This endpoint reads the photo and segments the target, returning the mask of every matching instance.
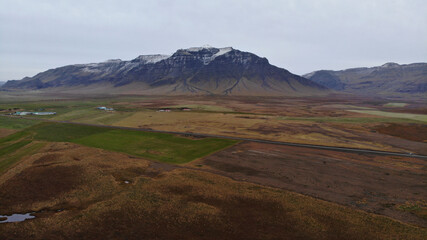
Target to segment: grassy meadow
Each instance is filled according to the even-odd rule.
[[[33,140],[28,133],[24,131],[21,131],[2,138],[0,138],[0,174],[17,162],[23,157],[32,153],[38,150],[43,144],[35,142],[33,144]],[[28,125],[34,125],[34,123]]]
[[[400,108],[405,107],[409,104],[406,103],[396,102],[389,102],[391,103],[387,103],[382,106],[387,107],[393,107]]]
[[[235,144],[237,141],[233,140],[209,138],[195,140],[176,136],[169,134],[164,134],[148,132],[143,132],[123,130],[113,130],[105,132],[92,135],[74,140],[73,142],[88,146],[106,149],[112,151],[123,152],[149,159],[172,163],[185,163],[207,155]]]
[[[39,121],[24,119],[18,118],[4,117],[0,117],[0,129],[7,129],[20,130],[34,125],[39,123]]]
[[[233,140],[209,138],[197,139],[193,139],[177,136],[171,134],[147,132],[117,129],[73,124],[59,123],[43,123],[29,127],[22,131],[9,136],[0,140],[0,155],[15,151],[20,148],[34,141],[63,142],[72,142],[87,146],[125,153],[136,156],[144,157],[153,160],[178,164],[188,162],[207,155],[232,145],[238,141]]]

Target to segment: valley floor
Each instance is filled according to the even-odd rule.
[[[349,239],[424,239],[427,234],[427,163],[425,159],[404,157],[349,153],[212,138],[198,138],[160,133],[149,133],[61,123],[48,123],[36,120],[0,117],[0,215],[19,213],[33,213],[34,219],[13,223],[0,223],[0,239]],[[39,116],[38,118],[65,121],[224,135],[335,146],[357,147],[382,150],[426,154],[427,144],[426,123],[424,119],[426,107],[422,102],[408,101],[404,104],[386,99],[326,98],[312,98],[157,97],[124,96],[111,98],[26,101],[0,101],[0,108],[6,114],[16,111],[42,110],[57,112],[55,116]],[[399,115],[373,114],[359,111],[393,112]],[[112,107],[115,111],[100,111],[97,106]]]

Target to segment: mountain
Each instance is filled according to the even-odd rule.
[[[6,82],[2,81],[0,81],[0,86],[4,85]]]
[[[304,75],[303,76],[321,85],[335,90],[353,93],[370,95],[375,94],[387,95],[402,94],[423,94],[427,92],[427,63],[416,63],[404,65],[400,65],[396,63],[387,63],[381,66],[368,68],[356,68],[338,71],[324,70],[317,71]]]
[[[232,95],[300,95],[323,94],[329,92],[327,88],[302,77],[295,75],[284,69],[271,65],[266,58],[262,58],[254,54],[237,50],[230,47],[224,48],[217,48],[207,46],[177,50],[173,55],[142,55],[130,61],[114,60],[98,63],[71,65],[48,70],[31,77],[27,77],[21,80],[8,81],[1,89],[6,90],[23,90],[35,89],[45,91],[108,92],[138,94],[209,94]]]

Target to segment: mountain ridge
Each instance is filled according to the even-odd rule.
[[[80,64],[69,65],[44,71],[32,77],[9,81],[1,88],[5,90],[29,89],[34,90],[49,90],[73,88],[77,91],[80,87],[83,92],[89,88],[95,89],[97,85],[114,92],[126,93],[161,94],[208,94],[231,95],[301,95],[322,94],[327,93],[328,89],[303,77],[293,74],[286,70],[272,65],[267,60],[252,53],[238,50],[231,47],[217,48],[204,46],[185,49],[180,49],[171,55],[154,54],[150,55],[141,55],[134,59],[127,61],[123,61],[119,59],[113,59],[98,63]]]
[[[341,70],[319,70],[303,75],[303,77],[307,78],[321,85],[334,90],[357,94],[367,95],[378,94],[384,95],[403,94],[423,94],[427,92],[427,63],[398,64],[391,61],[380,66],[372,67],[353,68]]]

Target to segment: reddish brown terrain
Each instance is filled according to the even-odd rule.
[[[359,163],[344,155],[332,159],[329,152],[318,152],[323,159],[301,160],[311,155],[292,148],[244,143],[204,159],[199,162],[211,166],[217,174],[213,174],[209,168],[201,167],[178,166],[153,162],[123,154],[66,143],[48,143],[39,153],[26,157],[12,169],[0,176],[0,211],[4,214],[34,212],[35,218],[24,222],[0,224],[0,239],[207,239],[394,239],[422,239],[427,232],[423,229],[401,223],[385,217],[367,213],[326,201],[279,189],[262,186],[267,185],[295,190],[306,189],[306,193],[323,198],[336,197],[337,201],[356,201],[364,194],[362,190],[371,179],[380,181],[383,171],[366,180],[359,179],[351,170],[361,170],[361,177],[366,178],[366,174],[379,163],[368,164],[363,159],[361,168],[353,167]],[[387,201],[390,194],[400,192],[392,188],[355,203],[361,205],[366,204],[375,208],[369,201],[396,202],[393,200]],[[425,189],[413,186],[402,198],[416,199],[425,194]],[[389,166],[390,176],[399,175],[405,167]],[[411,185],[410,174],[399,177],[405,181],[397,187]],[[401,159],[418,167],[420,162]],[[378,190],[378,184],[373,184],[369,191]],[[395,183],[384,174],[385,182]],[[378,200],[380,193],[386,200]],[[347,171],[345,166],[354,166]],[[344,180],[344,175],[348,175],[348,181]],[[262,162],[266,163],[255,169]],[[253,184],[248,181],[261,183]]]
[[[298,192],[329,201],[388,216],[410,223],[427,227],[427,215],[425,211],[417,215],[402,210],[402,205],[410,203],[414,204],[419,203],[426,208],[427,184],[427,161],[423,159],[372,155],[373,154],[357,154],[323,150],[319,150],[254,143],[243,143],[192,163],[195,167],[212,170],[216,173],[231,177],[237,180],[251,182]]]
[[[413,124],[404,125],[400,124],[387,124],[389,125],[377,127],[379,128],[375,129],[380,133],[393,136],[413,141],[422,142],[427,142],[427,128],[425,125]]]
[[[0,129],[0,138],[5,137],[12,134],[16,132],[16,130],[10,129]]]

